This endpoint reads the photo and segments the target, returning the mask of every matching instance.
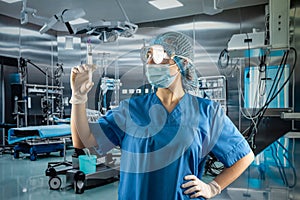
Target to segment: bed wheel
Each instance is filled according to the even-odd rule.
[[[32,146],[30,149],[30,159],[31,161],[35,161],[37,158],[37,154]]]
[[[61,179],[57,176],[53,177],[50,177],[48,184],[51,190],[56,190],[60,189],[61,185]]]
[[[37,158],[37,154],[33,152],[34,153],[30,153],[30,159],[31,161],[35,161]]]
[[[84,193],[85,185],[84,187],[85,175],[82,171],[77,171],[74,176],[74,180],[73,184],[74,186],[74,190],[76,194],[80,194]]]
[[[64,157],[64,151],[60,151],[59,155],[61,156],[59,157]]]
[[[16,151],[15,149],[14,154],[14,158],[17,159],[19,158],[19,151]]]

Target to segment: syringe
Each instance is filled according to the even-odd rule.
[[[87,53],[86,62],[89,66],[90,67],[92,68],[93,62],[92,47],[91,41],[92,40],[88,39],[87,44]],[[91,68],[89,71],[89,79],[91,83],[92,81],[92,75],[93,71]]]

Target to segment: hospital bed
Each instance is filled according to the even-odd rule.
[[[7,138],[5,134],[5,131],[2,131],[2,143],[0,147],[0,156],[3,153],[8,152],[6,153],[11,153],[12,149],[12,147],[11,146],[7,146],[6,144]],[[16,124],[0,123],[0,132],[2,128],[3,130],[4,128],[4,130],[16,127],[18,126]]]
[[[71,134],[70,125],[66,124],[61,124],[57,125],[51,125],[35,126],[31,126],[19,128],[12,128],[8,130],[8,143],[11,144],[18,143],[14,148],[14,157],[19,158],[19,152],[30,154],[30,160],[33,161],[37,159],[37,154],[49,154],[52,152],[60,152],[60,156],[64,156],[64,151],[66,140],[71,138]]]

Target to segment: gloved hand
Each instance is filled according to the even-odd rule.
[[[87,93],[90,91],[94,84],[92,81],[92,73],[95,71],[96,67],[95,65],[88,65],[87,64],[78,66],[72,68],[70,78],[70,82],[71,86],[72,94],[70,102],[72,104],[82,104],[86,103],[87,99]]]
[[[221,193],[221,188],[218,184],[218,183],[213,180],[213,181],[208,184],[207,184],[200,180],[194,175],[188,175],[183,178],[186,180],[189,182],[182,184],[181,188],[189,188],[183,192],[185,193],[183,194],[191,194],[190,197],[191,198],[203,197],[208,199],[213,197]]]

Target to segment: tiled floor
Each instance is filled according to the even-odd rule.
[[[65,182],[65,177],[61,175],[62,183],[61,191],[50,190],[48,185],[49,177],[45,176],[45,172],[48,162],[59,161],[63,161],[63,157],[59,157],[59,153],[53,153],[49,156],[40,155],[36,161],[30,161],[28,154],[20,154],[20,158],[16,159],[8,153],[4,153],[0,155],[0,199],[25,200],[48,199],[46,200],[75,199],[117,200],[117,194],[118,182],[114,182],[106,185],[86,190],[83,194],[75,194],[73,188],[67,186]],[[284,185],[277,166],[270,161],[260,161],[260,165],[252,165],[245,173],[218,196],[213,200],[300,200],[300,181],[295,187],[290,189]],[[300,169],[300,139],[289,139],[289,158],[294,161],[294,165],[296,170]],[[286,166],[281,173],[288,178],[289,185],[293,183],[292,171],[290,166]],[[70,160],[73,150],[67,150],[67,160]]]

